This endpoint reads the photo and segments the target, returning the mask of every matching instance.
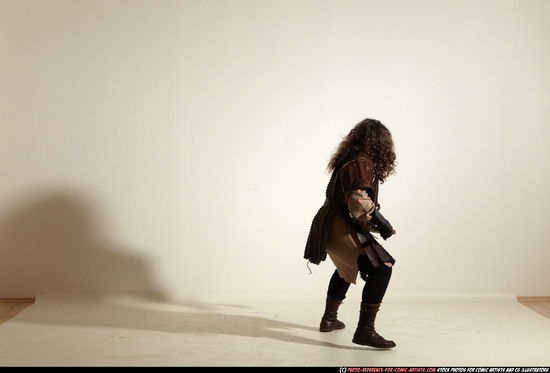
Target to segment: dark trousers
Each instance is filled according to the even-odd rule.
[[[366,255],[360,255],[358,259],[358,268],[365,282],[362,293],[362,301],[371,304],[376,304],[381,303],[384,296],[390,280],[392,272],[392,268],[383,264],[376,268],[372,264]],[[330,280],[327,295],[339,300],[345,299],[350,284],[340,277],[336,269]]]

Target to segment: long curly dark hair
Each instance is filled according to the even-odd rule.
[[[394,151],[393,140],[390,131],[378,120],[367,118],[358,123],[343,139],[332,156],[327,167],[328,171],[333,171],[341,166],[346,162],[361,154],[370,158],[373,162],[374,168],[380,182],[383,183],[387,177],[395,173],[396,161],[396,156]]]

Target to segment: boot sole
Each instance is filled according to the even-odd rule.
[[[393,346],[385,346],[370,344],[366,342],[361,341],[354,339],[353,338],[352,342],[359,345],[371,347],[382,349],[390,349],[396,347],[396,345],[397,344],[393,343]]]
[[[331,332],[331,331],[344,329],[344,327],[339,327],[341,328],[335,328],[325,329],[321,329],[320,327],[319,331],[322,332]]]

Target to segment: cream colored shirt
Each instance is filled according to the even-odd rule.
[[[367,223],[371,220],[373,211],[376,207],[374,203],[370,198],[365,190],[357,189],[348,194],[347,199],[348,208],[352,216],[359,221]],[[362,234],[358,232],[358,236],[359,240],[362,244],[366,241],[366,237]],[[393,265],[390,263],[383,263],[389,267]]]
[[[356,189],[348,194],[347,199],[348,208],[352,216],[356,219],[362,222],[368,222],[371,220],[372,214],[375,208],[375,204],[370,198],[365,190],[360,189]]]

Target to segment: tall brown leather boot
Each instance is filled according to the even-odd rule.
[[[326,306],[325,311],[320,324],[320,332],[329,332],[338,329],[343,329],[345,326],[345,324],[337,319],[337,313],[339,306],[342,302],[342,301],[329,296],[327,296],[326,301]]]
[[[396,346],[394,342],[385,339],[376,332],[374,325],[376,315],[380,308],[380,304],[369,304],[362,301],[360,311],[360,316],[357,328],[353,336],[352,342],[361,345],[379,348],[392,348]]]

